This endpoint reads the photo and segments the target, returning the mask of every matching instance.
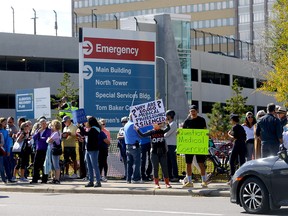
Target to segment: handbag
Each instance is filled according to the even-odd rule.
[[[0,147],[0,156],[6,156],[6,152],[4,148],[5,147]]]
[[[13,145],[12,150],[12,152],[16,153],[20,153],[22,150],[23,145],[24,141],[20,142],[16,141]]]
[[[54,140],[53,144],[51,152],[52,152],[52,155],[57,156],[62,155],[62,149],[61,142],[58,146]]]

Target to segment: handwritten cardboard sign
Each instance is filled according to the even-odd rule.
[[[133,121],[136,126],[138,127],[142,127],[159,123],[165,122],[166,118],[165,109],[162,99],[160,99],[153,101],[133,106],[130,107],[130,111],[132,114]]]
[[[177,135],[177,153],[180,154],[189,154],[204,155],[208,155],[208,150],[209,138],[207,134],[209,133],[209,130],[205,129],[181,129],[177,130],[179,131]]]

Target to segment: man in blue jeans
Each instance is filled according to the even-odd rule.
[[[150,137],[142,137],[140,140],[141,158],[141,176],[143,181],[149,181],[153,179],[151,179],[152,169],[152,163],[150,157],[151,144],[151,140]],[[153,129],[153,126],[151,125],[138,129],[143,133]],[[147,170],[146,168],[147,160],[148,161]]]
[[[129,121],[125,124],[124,129],[124,137],[126,145],[127,163],[127,183],[141,183],[140,168],[140,162],[141,152],[139,143],[140,139],[139,135],[138,134],[134,128],[134,122],[133,124],[132,114],[130,114],[129,117]],[[134,169],[133,171],[133,167],[134,165]]]

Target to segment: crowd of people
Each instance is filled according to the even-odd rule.
[[[16,127],[13,117],[0,118],[0,175],[4,183],[28,182],[29,170],[32,169],[32,179],[29,184],[36,184],[40,179],[42,183],[60,184],[62,172],[64,178],[87,178],[88,182],[84,187],[102,187],[101,182],[107,182],[108,166],[108,149],[111,143],[111,136],[104,119],[97,120],[95,116],[87,116],[87,123],[74,125],[69,115],[62,117],[62,122],[56,119],[49,121],[43,116],[39,118],[35,124],[23,118],[18,118]],[[117,135],[120,160],[124,166],[124,178],[128,184],[136,184],[145,181],[154,181],[156,190],[160,188],[159,165],[160,164],[164,183],[166,188],[171,188],[170,182],[179,182],[176,148],[177,125],[174,119],[176,113],[169,109],[166,113],[166,122],[140,128],[136,127],[133,122],[133,114],[121,119],[122,126]],[[236,170],[236,161],[241,165],[250,160],[277,154],[280,144],[288,148],[288,132],[286,110],[273,104],[267,104],[267,113],[263,110],[259,111],[255,117],[251,111],[246,113],[244,122],[240,124],[240,117],[234,113],[230,115],[231,128],[228,132],[228,136],[232,139],[234,144],[230,157],[230,173],[232,177]],[[202,187],[208,187],[208,179],[204,163],[206,159],[206,155],[185,155],[186,169],[186,181],[183,187],[193,187],[192,172],[192,166],[196,158],[201,177]],[[183,123],[183,128],[190,129],[206,129],[206,122],[204,118],[198,115],[198,106],[192,105],[189,110],[189,114]],[[76,143],[79,143],[79,152],[80,168],[76,152]],[[80,176],[76,175],[79,168]],[[15,146],[22,146],[18,150]],[[64,161],[60,160],[63,154]],[[72,173],[70,168],[72,164]]]

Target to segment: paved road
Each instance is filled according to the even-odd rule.
[[[87,216],[104,215],[113,216],[117,215],[122,216],[136,216],[151,215],[149,216],[186,215],[213,216],[244,216],[242,208],[230,203],[229,198],[225,197],[210,197],[158,196],[136,195],[115,195],[93,194],[72,194],[38,193],[24,193],[0,192],[0,215],[15,216],[47,216],[59,216],[57,215],[66,216],[83,215]],[[272,215],[288,215],[288,208],[272,212]]]

